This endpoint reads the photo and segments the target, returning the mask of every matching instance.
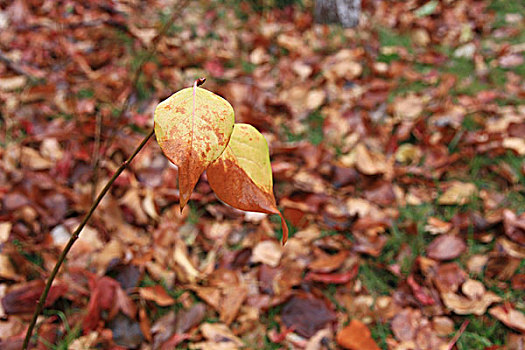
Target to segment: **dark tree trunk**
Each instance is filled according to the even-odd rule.
[[[361,10],[361,0],[316,0],[315,7],[315,20],[319,23],[339,23],[344,27],[348,28],[357,26],[359,22],[359,18]]]

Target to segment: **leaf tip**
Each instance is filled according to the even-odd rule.
[[[287,224],[284,217],[280,211],[279,210],[279,215],[281,219],[282,231],[283,232],[282,237],[282,245],[284,246],[286,243],[288,239],[288,236],[289,232]]]
[[[187,203],[188,203],[189,199],[190,196],[184,192],[180,192],[180,197],[179,201],[180,209],[181,214],[183,210]]]

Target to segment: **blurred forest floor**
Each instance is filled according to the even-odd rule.
[[[270,147],[276,197],[292,233],[287,245],[281,248],[279,217],[237,211],[217,201],[203,175],[186,210],[178,212],[177,169],[169,164],[153,140],[116,182],[75,245],[52,288],[34,340],[39,349],[355,349],[523,349],[525,326],[525,39],[523,2],[499,0],[364,1],[360,26],[353,29],[313,24],[311,1],[284,4],[278,1],[110,1],[14,0],[0,3],[0,349],[19,349],[39,295],[63,245],[90,206],[94,196],[152,126],[155,105],[201,76],[208,78],[204,87],[225,97],[235,107],[236,121],[254,124],[266,137]]]

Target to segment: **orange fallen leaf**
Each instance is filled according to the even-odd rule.
[[[139,289],[139,293],[142,298],[151,301],[153,301],[161,307],[173,305],[175,301],[166,291],[161,285],[156,285],[151,287],[144,287]]]
[[[283,233],[283,244],[287,241],[288,231],[284,218],[277,208],[273,192],[272,172],[270,162],[268,146],[264,136],[252,126],[247,124],[235,124],[230,141],[224,152],[207,170],[208,182],[220,200],[238,209],[280,215]]]
[[[336,340],[339,345],[346,349],[353,350],[378,350],[380,349],[371,336],[371,332],[370,331],[365,324],[358,320],[354,319],[344,328],[337,334]]]

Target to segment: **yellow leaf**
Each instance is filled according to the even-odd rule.
[[[195,86],[184,89],[174,94],[157,106],[154,117],[156,138],[163,152],[179,169],[179,180],[180,202],[181,209],[185,206],[202,172],[215,160],[222,154],[231,136],[234,122],[234,112],[232,107],[226,100],[207,90]]]
[[[229,144],[223,153],[207,170],[208,182],[218,197],[224,202],[238,209],[280,215],[283,231],[283,244],[287,241],[288,229],[283,217],[277,208],[273,192],[272,172],[270,162],[268,146],[264,136],[257,131],[253,126],[246,124],[235,124]]]

